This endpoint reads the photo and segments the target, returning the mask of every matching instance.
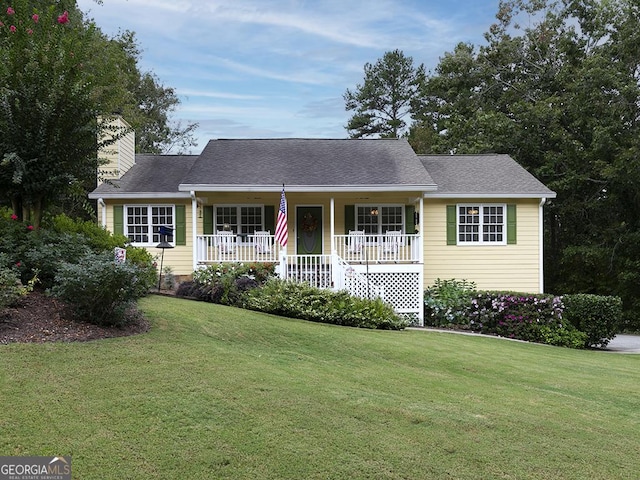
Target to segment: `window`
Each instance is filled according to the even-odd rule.
[[[162,225],[175,230],[174,213],[174,206],[170,205],[159,205],[155,206],[145,205],[131,205],[125,207],[125,231],[130,241],[134,244],[148,245],[161,243],[159,229]],[[166,236],[169,243],[174,243],[174,234]]]
[[[458,231],[457,235],[458,239],[458,244],[505,244],[506,220],[504,205],[458,205],[457,214]]]
[[[222,230],[228,229],[233,232],[242,236],[253,234],[256,231],[260,231],[264,229],[264,206],[217,206],[215,210],[215,230]]]
[[[379,206],[375,205],[361,205],[356,207],[356,230],[364,231],[366,235],[384,234],[388,231],[404,231],[403,225],[404,219],[404,205],[398,205]]]

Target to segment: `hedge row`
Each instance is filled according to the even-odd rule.
[[[622,310],[622,303],[619,297],[589,295],[585,294],[558,296],[546,294],[526,294],[510,292],[477,291],[473,282],[453,280],[439,280],[425,292],[425,321],[427,325],[446,328],[456,328],[528,341],[575,348],[604,347],[618,333]]]
[[[185,282],[178,287],[177,296],[189,297],[204,301],[234,306],[287,317],[354,327],[385,329],[401,329],[407,326],[407,322],[396,314],[391,306],[378,299],[369,300],[351,296],[345,291],[337,292],[315,288],[309,285],[280,280],[275,278],[273,265],[220,264],[207,267],[194,273],[194,281]]]

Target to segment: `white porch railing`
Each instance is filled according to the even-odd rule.
[[[417,263],[421,262],[420,248],[421,244],[419,234],[404,234],[397,232],[388,232],[387,234],[377,235],[354,234],[348,235],[334,235],[333,242],[335,252],[348,263],[356,264],[373,263]],[[267,262],[272,263],[279,262],[279,247],[274,239],[274,235],[237,235],[230,233],[208,235],[200,235],[196,236],[197,264],[236,262]]]
[[[279,261],[278,254],[278,248],[274,241],[274,235],[238,235],[226,233],[225,234],[199,235],[196,237],[197,259],[197,263],[201,264],[212,263],[239,262],[243,263],[254,262],[267,262],[274,263]]]
[[[349,263],[415,263],[421,261],[420,250],[420,234],[406,234],[398,232],[389,232],[379,235],[366,235],[362,232],[352,232],[350,235],[334,235],[334,245],[336,253]]]
[[[332,272],[332,255],[289,255],[282,258],[279,267],[279,271],[280,277],[286,279],[297,282],[306,282],[313,286],[318,288],[329,289],[333,287]]]
[[[359,273],[339,256],[335,255],[333,258],[334,288],[338,290],[346,289],[350,294],[364,298],[374,298],[379,297],[384,300],[384,286],[376,285],[369,281],[368,275]]]

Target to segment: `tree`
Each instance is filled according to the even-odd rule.
[[[355,110],[346,127],[352,138],[360,138],[370,136],[379,136],[387,138],[396,138],[405,133],[407,124],[404,118],[410,116],[412,109],[412,101],[416,99],[418,89],[425,77],[424,66],[414,67],[412,57],[406,57],[399,49],[387,53],[374,64],[367,63],[364,67],[364,82],[356,87],[355,91],[347,90],[344,95],[347,111]]]
[[[96,103],[92,100],[91,74],[85,69],[91,54],[88,47],[92,44],[93,29],[83,27],[71,18],[68,10],[62,10],[58,2],[46,5],[41,2],[18,0],[0,15],[0,180],[1,191],[12,204],[14,212],[37,227],[40,222],[44,208],[58,197],[97,172],[96,140],[101,128],[101,122],[97,121]]]
[[[488,43],[478,49],[469,45],[459,45],[454,52],[443,57],[434,75],[426,80],[420,94],[421,107],[415,109],[416,129],[423,125],[438,131],[432,151],[466,153],[489,152],[508,153],[555,191],[559,196],[546,207],[546,269],[547,289],[562,293],[582,292],[621,295],[629,318],[640,318],[640,195],[637,187],[640,183],[640,88],[638,82],[640,67],[640,12],[636,1],[600,2],[586,0],[536,1],[509,0],[501,2],[496,22],[485,36]],[[523,19],[531,26],[521,28],[518,21]]]
[[[73,0],[15,0],[10,7],[0,12],[0,201],[10,203],[15,213],[22,219],[38,227],[46,207],[75,204],[87,207],[86,192],[94,188],[99,162],[97,150],[114,142],[126,132],[110,127],[110,119],[116,114],[122,114],[137,131],[137,145],[148,152],[157,153],[177,146],[183,150],[194,144],[192,134],[197,125],[175,126],[170,124],[168,115],[179,102],[173,89],[163,87],[152,74],[140,72],[137,66],[139,52],[133,33],[126,32],[115,38],[108,38],[90,21],[85,21]],[[105,133],[109,133],[110,141],[100,140]]]
[[[196,143],[193,134],[199,124],[191,122],[184,127],[179,123],[174,125],[170,120],[170,114],[179,105],[180,101],[173,88],[163,86],[153,73],[140,71],[137,66],[140,59],[140,52],[134,32],[125,31],[112,38],[102,35],[99,40],[100,61],[94,57],[94,62],[98,61],[113,67],[107,71],[97,66],[96,70],[102,77],[98,83],[103,86],[100,94],[103,111],[116,112],[124,117],[136,133],[136,152],[154,154],[167,153],[176,147],[178,153],[183,153]]]

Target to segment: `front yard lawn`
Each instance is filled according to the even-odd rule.
[[[72,455],[72,478],[85,479],[406,479],[534,479],[637,478],[640,467],[637,436],[640,429],[640,356],[576,350],[488,338],[422,331],[386,331],[357,329],[300,321],[211,304],[152,295],[139,301],[153,328],[147,334],[82,343],[16,344],[0,345],[0,433],[1,455]]]

